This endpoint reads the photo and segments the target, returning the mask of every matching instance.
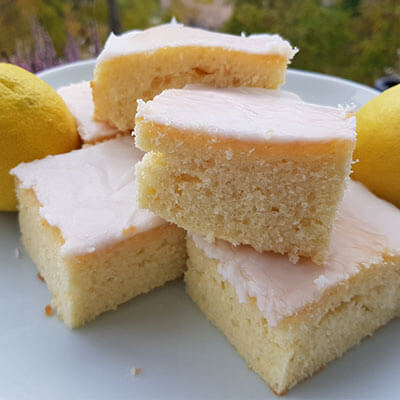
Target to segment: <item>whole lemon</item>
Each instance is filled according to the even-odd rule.
[[[9,175],[9,170],[21,162],[27,162],[44,157],[47,155],[67,152],[80,147],[80,140],[77,132],[74,118],[60,96],[45,82],[26,70],[7,63],[0,63],[0,211],[16,211],[17,204],[14,187],[14,178]]]
[[[356,113],[357,125],[357,142],[354,154],[354,160],[359,160],[353,167],[354,173],[352,177],[357,180],[363,183],[378,196],[400,207],[400,84],[385,91],[367,103]]]

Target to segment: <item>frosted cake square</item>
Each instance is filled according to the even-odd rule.
[[[57,92],[63,99],[75,119],[78,133],[81,139],[85,143],[92,143],[114,137],[129,132],[123,132],[103,121],[94,120],[94,107],[92,95],[92,92],[89,81],[81,81],[83,82],[73,84],[59,88]]]
[[[192,232],[207,236],[209,240],[220,238],[235,244],[248,244],[260,251],[269,250],[288,255],[295,263],[299,256],[311,257],[317,264],[322,262],[328,249],[332,226],[350,171],[352,153],[355,143],[355,117],[348,116],[345,110],[306,103],[293,93],[256,88],[241,88],[219,89],[193,85],[183,89],[166,90],[151,101],[139,103],[135,129],[137,146],[148,152],[137,167],[140,206],[151,210],[166,219]]]
[[[337,218],[328,257],[322,267],[304,259],[296,265],[289,262],[287,257],[271,253],[258,253],[248,246],[234,247],[226,241],[218,240],[212,245],[199,235],[188,234],[188,269],[185,276],[187,292],[204,313],[227,337],[252,370],[258,373],[276,394],[283,394],[299,382],[311,376],[330,361],[340,357],[343,353],[395,317],[400,316],[400,210],[377,198],[359,183],[352,182],[346,194]]]
[[[52,302],[60,319],[71,328],[79,327],[105,311],[114,309],[120,304],[182,275],[186,261],[186,247],[183,230],[165,221],[146,210],[139,210],[136,204],[135,162],[141,159],[142,153],[135,148],[132,137],[121,137],[68,153],[21,164],[11,171],[16,178],[17,195],[19,203],[19,219],[24,247],[44,278],[52,295]]]
[[[97,59],[92,84],[96,118],[106,121],[122,130],[133,129],[137,99],[149,100],[167,88],[181,88],[190,83],[202,83],[218,87],[247,86],[271,88],[277,88],[284,83],[287,66],[297,50],[279,36],[266,34],[246,36],[236,36],[187,27],[177,23],[158,26],[142,31],[133,31],[117,36],[111,34],[106,43],[104,49]]]

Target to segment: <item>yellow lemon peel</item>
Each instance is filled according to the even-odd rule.
[[[0,63],[0,197],[0,211],[16,211],[17,205],[14,187],[14,178],[9,175],[9,170],[20,163],[42,158],[50,154],[57,154],[67,152],[80,147],[80,140],[77,132],[74,118],[61,97],[46,83],[31,73],[19,67],[5,63]]]
[[[378,196],[400,207],[400,84],[382,93],[367,103],[356,113],[357,123],[357,142],[353,159],[358,161],[353,166],[353,178],[363,183]]]

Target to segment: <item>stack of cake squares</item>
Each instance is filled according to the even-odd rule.
[[[147,102],[139,101],[135,121],[136,145],[147,153],[136,167],[139,204],[187,231],[188,268],[185,274],[186,291],[204,313],[226,336],[248,363],[267,383],[276,394],[283,394],[299,382],[310,376],[391,319],[400,314],[400,262],[400,212],[393,206],[377,198],[359,183],[350,180],[352,154],[356,139],[356,120],[349,110],[308,104],[292,93],[255,87],[217,88],[201,85],[188,85],[180,89],[168,89]]]
[[[191,86],[178,90],[168,90],[146,103],[140,103],[136,117],[136,144],[147,153],[137,167],[139,204],[187,230],[188,267],[185,278],[187,292],[204,313],[226,336],[248,363],[267,383],[276,394],[283,394],[297,383],[310,376],[391,319],[400,314],[399,280],[400,264],[400,211],[393,206],[377,198],[360,184],[349,179],[352,152],[355,142],[355,118],[342,109],[307,104],[292,94],[264,89],[244,88],[219,89],[197,86]]]
[[[112,34],[97,61],[93,81],[62,88],[59,92],[76,117],[78,129],[85,147],[77,151],[18,166],[12,172],[16,177],[23,242],[49,286],[58,315],[69,327],[77,327],[125,301],[184,274],[187,293],[276,394],[283,394],[400,313],[400,211],[349,178],[356,137],[354,116],[348,110],[306,103],[295,94],[278,90],[285,79],[286,67],[297,51],[277,35],[232,36],[169,24],[139,32],[130,32],[117,37]],[[129,135],[134,128],[135,140]]]

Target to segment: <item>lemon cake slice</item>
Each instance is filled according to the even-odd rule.
[[[120,36],[110,35],[102,52],[97,59],[92,84],[96,118],[107,121],[121,130],[133,129],[137,99],[149,100],[167,88],[181,88],[190,83],[202,83],[218,87],[244,86],[277,88],[284,82],[287,65],[298,50],[293,49],[290,44],[279,36],[266,34],[246,36],[238,36],[213,32],[171,23],[140,31],[128,32]]]
[[[94,107],[92,95],[92,92],[89,81],[82,81],[82,82],[61,87],[56,92],[61,96],[74,117],[77,125],[77,130],[81,138],[84,143],[92,143],[113,137],[123,133],[116,128],[103,121],[98,121],[94,119]]]
[[[138,209],[135,203],[136,188],[134,166],[143,155],[134,147],[133,137],[120,137],[68,153],[18,165],[11,172],[16,177],[19,206],[19,218],[23,244],[45,280],[52,295],[52,303],[59,317],[69,327],[76,328],[107,310],[114,309],[120,304],[182,275],[186,261],[186,248],[184,231],[174,225],[167,223],[147,210]]]
[[[276,394],[283,394],[297,383],[312,375],[330,361],[341,356],[348,349],[395,317],[400,316],[400,211],[390,204],[377,198],[358,182],[351,182],[346,193],[337,218],[328,257],[323,267],[306,260],[294,265],[284,256],[271,253],[258,253],[248,246],[234,247],[227,242],[219,240],[212,245],[202,237],[194,234],[188,234],[188,246],[189,260],[185,277],[187,292],[205,314],[227,337],[253,370],[259,374]]]
[[[296,262],[299,256],[312,257],[315,262],[322,262],[327,252],[333,222],[350,170],[352,153],[355,143],[355,117],[348,117],[345,110],[305,103],[296,95],[288,92],[255,88],[237,88],[217,89],[193,84],[184,89],[169,89],[146,103],[140,101],[136,118],[136,144],[143,150],[149,152],[137,166],[139,204],[187,230],[207,236],[209,240],[220,238],[235,244],[249,244],[259,251],[266,250],[289,254],[292,261]]]

